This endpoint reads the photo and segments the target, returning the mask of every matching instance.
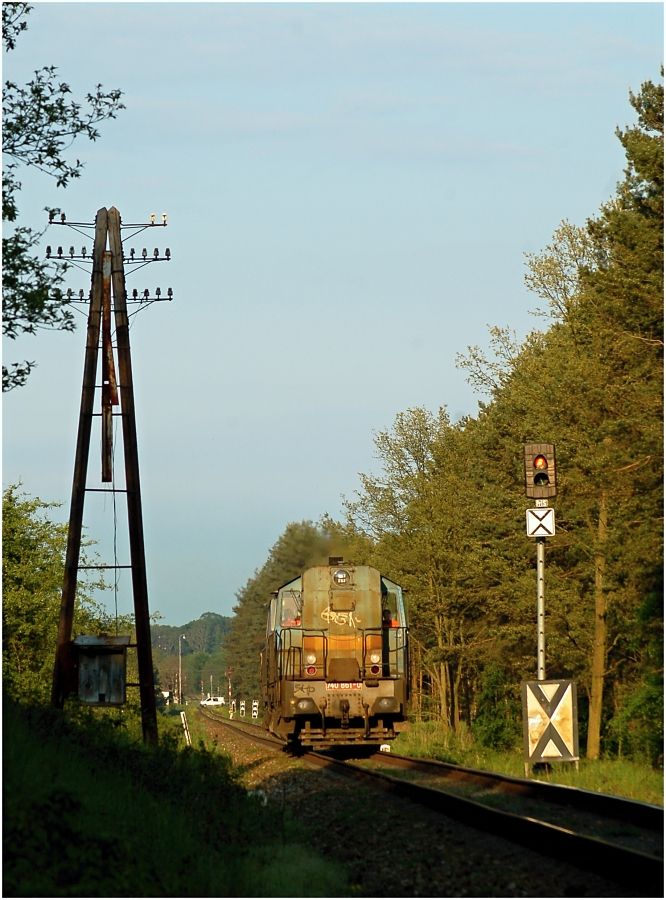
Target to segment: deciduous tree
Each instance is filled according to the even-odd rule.
[[[98,125],[106,119],[115,118],[122,106],[120,90],[104,92],[100,84],[79,103],[72,99],[69,84],[59,80],[56,66],[44,66],[34,71],[34,78],[24,86],[9,80],[4,83],[2,140],[3,152],[3,223],[16,223],[18,216],[18,194],[21,188],[19,177],[22,168],[39,171],[55,179],[58,186],[66,187],[71,180],[81,175],[83,164],[79,159],[69,160],[66,152],[76,138],[82,136],[94,142],[99,136]],[[74,318],[59,287],[63,273],[34,254],[43,232],[21,225],[10,230],[5,226],[3,240],[3,334],[12,340],[22,333],[35,334],[38,329],[74,330]],[[6,52],[14,49],[19,36],[27,27],[27,17],[32,8],[26,3],[3,3],[2,8],[3,44]],[[35,362],[24,361],[3,366],[3,392],[24,385]]]

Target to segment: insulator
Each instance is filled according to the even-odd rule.
[[[55,210],[49,210],[49,223],[52,223],[55,217]]]
[[[147,252],[146,248],[143,248],[142,253],[143,260],[147,258]]]
[[[161,295],[161,289],[158,287],[157,287],[155,292],[157,297],[159,298]]]
[[[155,248],[153,252],[153,255],[155,259],[158,259],[159,255],[159,251],[158,248]]]
[[[86,258],[86,249],[87,248],[83,247],[81,249],[81,254],[84,259]]]
[[[170,260],[171,252],[169,248],[168,247],[165,251],[165,256],[167,260]]]
[[[72,293],[73,293],[71,288],[68,288],[66,294],[67,298],[69,301],[72,297]]]
[[[62,212],[60,218],[61,218],[61,222],[64,223],[66,220],[66,216],[64,212]]]
[[[62,257],[63,253],[63,251],[62,246],[59,246],[57,250],[58,257]]]
[[[135,251],[134,248],[131,248],[130,251],[130,259],[133,260],[134,260],[135,255]]]
[[[74,247],[72,246],[71,245],[69,249],[70,257],[73,258],[74,256]]]
[[[82,301],[84,297],[84,293],[83,289],[80,289],[79,292],[79,297]]]
[[[50,258],[52,253],[52,249],[50,245],[46,247],[46,257],[49,258]]]
[[[143,293],[144,300],[149,298],[149,290],[147,289],[145,289]]]
[[[132,290],[132,298],[136,300],[138,296],[138,292],[136,288]]]
[[[173,297],[173,292],[172,288],[168,288],[167,295],[170,299]]]
[[[150,221],[152,225],[154,225],[156,221],[156,214],[154,213],[153,212],[150,216]]]
[[[162,219],[163,225],[166,225],[167,223],[167,214],[165,213],[162,214]]]

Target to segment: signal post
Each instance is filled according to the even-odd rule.
[[[545,645],[545,548],[547,538],[555,535],[554,510],[549,507],[549,500],[557,494],[557,477],[555,447],[548,443],[529,443],[524,445],[525,490],[527,497],[534,500],[535,508],[526,510],[527,536],[535,538],[537,570],[537,682],[523,682],[522,690],[525,774],[528,775],[530,767],[556,761],[575,761],[578,767],[577,699],[575,682],[568,680],[546,680]]]

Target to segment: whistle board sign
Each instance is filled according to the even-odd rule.
[[[526,528],[528,537],[551,537],[555,535],[555,530],[554,509],[550,508],[535,508],[526,510]]]
[[[532,764],[562,761],[577,761],[579,757],[577,715],[577,699],[575,682],[568,680],[552,680],[548,681],[524,682],[522,688],[524,751],[524,761]]]

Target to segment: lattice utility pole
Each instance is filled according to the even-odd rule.
[[[140,700],[144,742],[157,743],[157,727],[140,484],[125,275],[125,263],[140,266],[171,257],[168,249],[162,257],[156,249],[150,259],[145,248],[139,258],[133,250],[125,257],[121,235],[121,227],[138,229],[134,234],[157,225],[153,216],[150,224],[122,226],[119,210],[102,208],[98,212],[94,223],[67,223],[64,214],[56,224],[68,225],[76,230],[94,227],[94,244],[91,258],[83,248],[80,256],[72,248],[67,255],[60,246],[55,255],[48,246],[47,258],[92,262],[92,271],[85,358],[65,566],[52,690],[52,705],[62,709],[67,694],[76,690],[76,656],[72,636],[75,600],[79,566],[85,495],[87,491],[126,492],[131,566],[108,565],[91,567],[106,569],[130,568],[132,577],[139,680]],[[101,416],[102,482],[112,482],[113,408],[120,400],[125,468],[125,488],[91,488],[86,486],[92,422],[94,415]],[[102,346],[101,414],[94,412],[100,334]],[[162,299],[158,288],[154,298],[145,290],[140,301],[137,290],[133,291],[134,302],[149,303]],[[112,306],[115,316],[115,333],[119,379],[116,375],[111,323]],[[173,296],[170,288],[167,299]]]

